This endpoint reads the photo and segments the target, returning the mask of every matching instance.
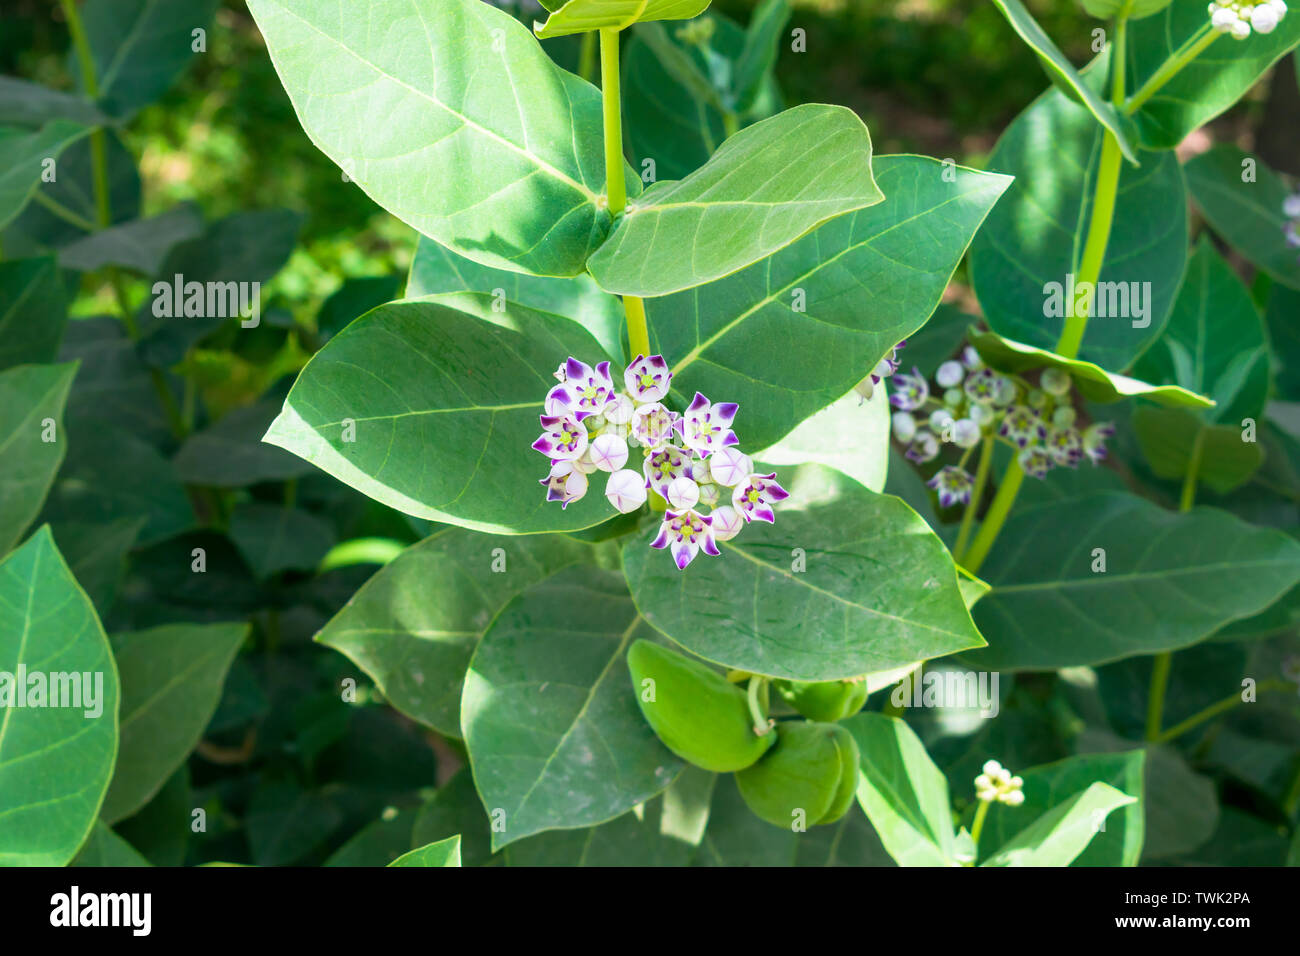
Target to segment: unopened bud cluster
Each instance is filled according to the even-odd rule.
[[[1217,0],[1209,4],[1208,10],[1213,28],[1220,33],[1230,34],[1235,39],[1244,40],[1250,37],[1252,33],[1269,34],[1276,28],[1287,12],[1287,4],[1281,0],[1262,0],[1258,2],[1233,2],[1229,0]]]
[[[667,503],[665,518],[651,548],[668,548],[678,568],[684,569],[699,552],[717,556],[717,542],[732,539],[752,520],[774,523],[773,504],[789,496],[772,474],[754,475],[752,460],[740,450],[732,425],[739,407],[734,403],[712,403],[698,391],[683,414],[666,407],[672,375],[663,356],[638,356],[622,375],[623,388],[616,387],[608,361],[592,367],[571,357],[554,373],[559,382],[546,396],[541,422],[544,432],[531,446],[550,460],[550,472],[541,481],[549,501],[560,501],[563,508],[587,494],[590,474],[608,472],[604,495],[619,512],[630,513],[645,504],[651,490]],[[636,448],[642,452],[641,469],[626,466]]]
[[[964,465],[971,450],[989,436],[1012,446],[1023,470],[1032,477],[1043,479],[1053,467],[1075,468],[1085,457],[1095,465],[1106,458],[1105,440],[1113,434],[1113,424],[1097,423],[1080,430],[1076,425],[1076,413],[1069,399],[1073,383],[1067,373],[1054,367],[1043,370],[1038,385],[986,367],[974,348],[967,346],[959,358],[943,362],[934,373],[933,384],[918,370],[892,376],[890,400],[895,410],[891,424],[894,438],[906,446],[905,457],[921,465],[938,458],[945,442],[963,451],[960,463],[945,465],[926,483],[937,492],[941,508],[970,502],[974,481]]]
[[[996,760],[988,760],[983,767],[983,771],[975,780],[976,796],[978,800],[985,802],[997,801],[1013,807],[1023,804],[1025,798],[1022,791],[1023,779],[1019,776],[1014,776]]]

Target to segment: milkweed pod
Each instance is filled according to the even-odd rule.
[[[863,706],[868,695],[868,688],[865,680],[854,681],[840,680],[821,682],[803,682],[780,680],[774,683],[779,694],[785,701],[803,716],[813,721],[835,722],[856,714]]]
[[[765,821],[781,827],[789,827],[801,809],[809,825],[834,822],[847,812],[856,790],[858,778],[858,749],[850,733],[844,728],[832,723],[794,721],[777,724],[777,744],[755,765],[736,774],[736,781],[742,797],[753,812]]]
[[[755,733],[746,695],[741,688],[701,663],[666,647],[646,640],[637,640],[628,649],[628,664],[640,709],[657,736],[674,753],[696,766],[716,772],[734,772],[753,765],[776,741],[776,731],[769,731],[761,736]]]

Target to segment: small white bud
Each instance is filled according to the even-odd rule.
[[[894,437],[901,443],[910,443],[916,434],[917,426],[915,419],[910,413],[899,411],[892,416],[891,425]]]
[[[961,362],[950,360],[941,364],[935,374],[935,380],[942,388],[950,388],[960,384],[964,376],[964,370]]]

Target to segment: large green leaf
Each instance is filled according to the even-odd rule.
[[[729,137],[703,167],[678,182],[657,181],[631,205],[607,241],[592,256],[587,265],[598,283],[609,292],[642,296],[662,296],[699,286],[734,273],[776,252],[825,221],[883,201],[871,170],[872,145],[867,129],[853,112],[843,107],[807,104],[766,119]]]
[[[1300,42],[1300,19],[1291,13],[1269,34],[1254,33],[1242,43],[1222,36],[1179,72],[1134,114],[1143,147],[1154,149],[1173,149],[1190,133],[1240,100],[1272,64]],[[1209,25],[1205,5],[1192,2],[1174,2],[1157,15],[1130,25],[1128,39],[1129,91],[1137,91],[1183,44]]]
[[[805,464],[820,464],[837,469],[877,493],[884,490],[889,461],[890,405],[884,388],[875,389],[870,401],[853,391],[805,420],[779,442],[757,454],[762,461],[779,466],[795,466]]]
[[[857,798],[885,848],[900,866],[952,866],[957,860],[947,780],[931,760],[919,738],[903,720],[865,711],[843,722],[858,744],[861,760]]]
[[[1243,417],[1260,418],[1269,389],[1269,353],[1263,321],[1243,283],[1215,250],[1208,237],[1204,235],[1188,265],[1187,273],[1165,333],[1139,360],[1134,372],[1151,382],[1176,384],[1214,398],[1217,406],[1200,414],[1208,422],[1240,426]]]
[[[1294,288],[1300,288],[1300,256],[1286,241],[1284,227],[1288,221],[1283,210],[1284,200],[1293,193],[1282,178],[1261,160],[1230,144],[1221,144],[1187,161],[1184,168],[1189,189],[1197,205],[1215,231],[1253,263],[1278,281]]]
[[[204,231],[202,215],[196,203],[182,203],[156,216],[130,220],[89,235],[61,248],[58,263],[64,268],[87,272],[94,271],[108,265],[124,266],[147,276],[159,274],[166,257],[176,244],[199,237]]]
[[[249,5],[304,128],[315,143],[379,204],[422,233],[483,264],[545,275],[577,275],[604,238],[611,220],[600,198],[605,179],[600,95],[593,87],[555,66],[526,27],[506,13],[478,0],[441,0],[433,4],[396,0],[373,0],[359,8],[307,0],[252,0]]]
[[[533,276],[486,266],[459,255],[425,237],[420,237],[412,264],[405,295],[409,299],[438,293],[477,292],[492,295],[495,301],[516,303],[540,311],[572,319],[588,330],[611,357],[624,358],[623,338],[624,312],[620,299],[599,288],[589,275],[560,278]]]
[[[680,644],[708,660],[750,672],[800,680],[828,680],[884,670],[982,645],[958,586],[955,568],[946,547],[913,510],[897,498],[874,493],[829,468],[811,466],[778,475],[792,495],[778,510],[775,526],[752,522],[715,557],[699,556],[686,571],[679,571],[666,552],[648,549],[648,536],[634,535],[623,550],[624,567],[638,607],[651,624]]]
[[[538,420],[554,369],[569,355],[593,365],[605,357],[594,339],[574,322],[513,304],[497,313],[490,296],[466,294],[400,301],[375,309],[330,340],[301,373],[265,440],[295,453],[376,500],[413,515],[490,532],[519,533],[579,529],[601,523],[616,513],[597,488],[564,510],[546,500],[538,482],[546,473],[546,461],[529,447],[540,432]]]
[[[989,169],[1018,176],[971,245],[970,276],[990,327],[1007,338],[1051,351],[1067,321],[1053,303],[1070,306],[1068,290],[1078,277],[1100,157],[1102,131],[1086,110],[1053,88],[1038,98],[1005,130],[988,162]],[[1187,259],[1188,229],[1185,186],[1181,169],[1172,153],[1148,156],[1140,168],[1126,166],[1121,170],[1113,224],[1080,357],[1105,369],[1124,370],[1160,334],[1177,294]],[[1102,291],[1106,292],[1106,316],[1101,307]],[[1141,310],[1134,307],[1134,294],[1140,298]]]
[[[395,859],[389,866],[400,867],[457,867],[461,866],[460,843],[460,836],[456,835],[412,850]]]
[[[74,362],[60,365],[22,365],[0,372],[0,532],[0,556],[9,551],[39,512],[57,472],[64,459],[68,443],[63,424],[63,411],[77,366]]]
[[[92,829],[113,770],[118,741],[118,678],[109,644],[90,601],[70,573],[47,528],[42,528],[0,565],[0,702],[0,865],[61,866],[71,860]],[[45,704],[37,707],[30,695],[40,685]],[[60,706],[49,706],[57,690]]]
[[[875,162],[876,179],[889,198],[876,206],[834,220],[768,259],[723,280],[683,294],[647,301],[653,345],[672,363],[675,390],[686,402],[696,389],[716,401],[737,401],[741,407],[737,431],[744,448],[756,450],[776,442],[811,414],[849,393],[896,343],[921,327],[933,312],[974,233],[1011,180],[942,164],[922,156],[881,157]],[[777,346],[797,340],[798,351]]]
[[[9,224],[24,208],[47,174],[46,163],[51,160],[56,161],[62,151],[89,132],[88,128],[69,120],[55,119],[49,121],[37,131],[30,132],[18,129],[0,128],[0,230]],[[49,170],[57,174],[58,168],[56,164]]]
[[[389,702],[408,716],[449,736],[460,737],[460,703],[465,673],[480,638],[504,606],[518,594],[569,565],[590,559],[591,547],[561,536],[490,537],[456,528],[444,528],[405,551],[370,578],[314,639],[345,654],[374,680]]]
[[[107,112],[118,117],[126,116],[161,97],[194,54],[194,31],[209,29],[220,0],[86,0],[83,16],[100,93],[99,105]],[[78,62],[74,56],[69,60],[74,73],[78,75]]]
[[[100,819],[95,824],[90,836],[70,865],[76,867],[144,867],[152,864],[125,840],[111,829]]]
[[[720,776],[714,789],[708,825],[701,843],[691,862],[694,867],[789,866],[793,864],[803,836],[788,828],[772,826],[755,815],[744,801],[734,781],[734,774]]]
[[[1204,507],[1178,515],[1128,493],[1105,492],[1015,511],[1002,530],[1003,547],[994,550],[980,572],[994,590],[975,607],[974,615],[990,646],[969,656],[984,669],[1017,670],[1090,665],[1182,647],[1206,638],[1228,622],[1259,612],[1300,581],[1300,545],[1282,532],[1249,526],[1226,512]],[[1101,557],[1095,549],[1104,549],[1105,572],[1092,570]]]
[[[120,748],[112,782],[104,802],[102,817],[111,823],[134,814],[156,794],[196,746],[219,701],[224,680],[232,660],[249,632],[245,623],[209,624],[177,624],[113,636],[112,644],[121,682]]]
[[[159,447],[164,446],[172,435],[148,369],[140,359],[120,319],[110,316],[77,319],[66,326],[58,357],[60,361],[76,361],[80,363],[67,404],[67,417],[74,427],[85,421],[100,422],[121,428]]]
[[[1045,813],[1010,840],[981,865],[986,866],[1001,866],[1058,867],[1069,866],[1090,844],[1110,814],[1119,808],[1136,803],[1138,799],[1102,782],[1096,782]]]
[[[661,20],[685,20],[699,16],[708,6],[711,0],[568,0],[548,17],[544,24],[536,24],[534,30],[539,37],[546,38],[605,29],[623,30],[638,22]]]
[[[0,75],[0,126],[38,127],[53,118],[68,119],[91,128],[106,123],[108,119],[93,104],[78,94],[60,91],[17,77]]]
[[[127,554],[134,545],[147,519],[141,516],[130,516],[99,523],[77,522],[61,522],[51,525],[56,541],[72,572],[93,602],[101,618],[105,616],[115,600],[125,572]]]
[[[1182,483],[1190,469],[1194,453],[1197,459],[1197,482],[1225,495],[1243,484],[1259,470],[1265,457],[1261,443],[1242,440],[1245,433],[1240,425],[1209,425],[1186,409],[1163,409],[1144,406],[1134,409],[1132,420],[1134,437],[1151,470],[1157,477]]]
[[[545,830],[585,827],[611,820],[666,788],[683,766],[659,741],[640,713],[627,671],[626,650],[633,638],[652,635],[617,574],[588,567],[569,568],[529,589],[504,608],[480,641],[465,679],[461,718],[477,788],[490,815],[504,813],[502,828],[493,830],[493,849]]]
[[[21,364],[39,364],[53,362],[58,352],[66,321],[67,297],[53,258],[31,258],[0,262],[0,370]]]
[[[1079,73],[1019,0],[993,0],[1019,36],[1038,56],[1041,64],[1053,82],[1061,84],[1080,100],[1097,121],[1114,135],[1124,155],[1135,165],[1139,162],[1135,148],[1130,142],[1122,119],[1113,105],[1105,101]]]
[[[1064,357],[1050,351],[1010,340],[995,333],[971,328],[969,340],[987,364],[1001,371],[1016,373],[1029,369],[1056,368],[1069,373],[1082,396],[1092,401],[1105,404],[1136,396],[1167,406],[1201,408],[1211,407],[1211,400],[1180,385],[1155,385],[1117,373],[1107,371],[1092,363]]]
[[[283,570],[309,570],[316,567],[335,542],[335,531],[327,521],[305,510],[272,503],[254,501],[237,505],[230,516],[229,537],[258,578],[267,578]]]

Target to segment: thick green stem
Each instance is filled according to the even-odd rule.
[[[1153,668],[1149,688],[1145,735],[1146,740],[1154,742],[1160,739],[1164,704],[1172,662],[1172,652],[1163,652],[1156,655],[1153,660]]]
[[[1114,135],[1107,131],[1104,138],[1098,171],[1089,227],[1076,281],[1077,288],[1095,288],[1101,272],[1112,226],[1123,154]],[[1083,341],[1089,317],[1088,308],[1082,308],[1075,301],[1055,350],[1058,354],[1071,359],[1077,357]],[[1090,306],[1092,299],[1090,295],[1086,300]]]
[[[991,466],[994,450],[994,439],[987,435],[983,440],[980,452],[980,456],[971,496],[964,512],[957,539],[952,553],[959,564],[963,563],[964,552],[973,526],[974,517],[982,500]]]
[[[1187,65],[1198,56],[1221,35],[1207,23],[1195,34],[1158,69],[1126,102],[1123,109],[1126,114],[1131,115],[1137,111]]]
[[[619,52],[619,31],[615,29],[600,29],[600,42],[607,202],[610,213],[616,217],[624,212],[627,204],[622,133]],[[648,330],[643,300],[632,296],[624,296],[623,300],[627,321],[629,348],[629,359],[650,354]]]
[[[1158,731],[1154,737],[1148,736],[1149,740],[1160,743],[1168,742],[1206,722],[1244,703],[1240,691],[1205,708],[1197,713],[1164,731]],[[1277,680],[1260,682],[1256,687],[1256,693],[1279,691],[1293,692],[1294,686],[1285,681]],[[1160,657],[1170,657],[1166,654]]]
[[[964,556],[961,563],[970,573],[976,574],[986,558],[1004,523],[1009,514],[1024,478],[1024,472],[1017,459],[1013,459],[1003,477],[993,501],[968,552]]]
[[[984,800],[980,800],[976,812],[972,825],[971,834],[972,842],[975,848],[975,859],[978,860],[978,846],[983,827],[992,801]],[[973,860],[971,865],[975,865]]]

